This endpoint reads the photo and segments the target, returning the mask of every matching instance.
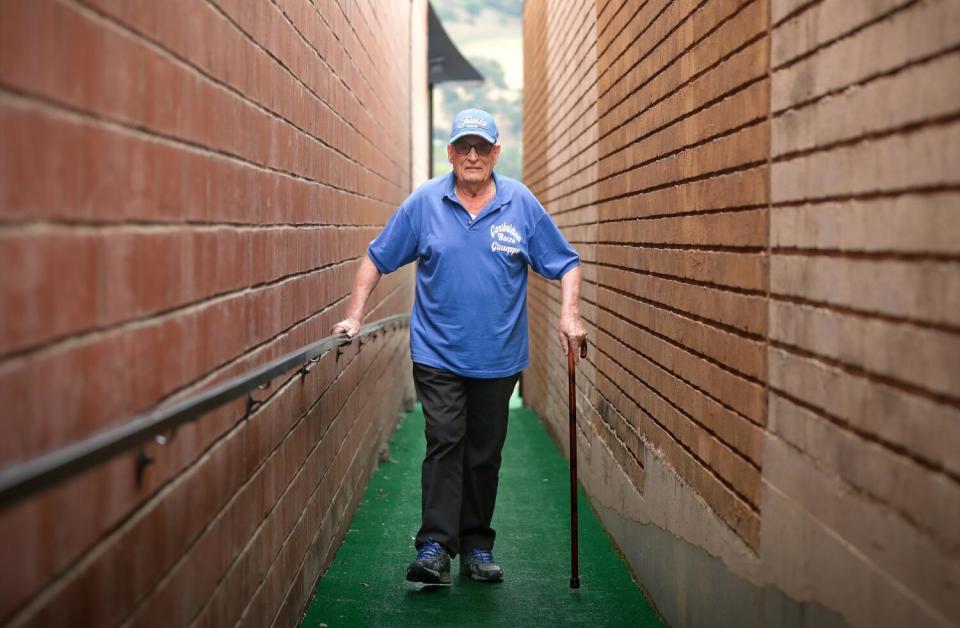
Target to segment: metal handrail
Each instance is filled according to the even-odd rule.
[[[353,340],[340,333],[303,347],[231,379],[212,386],[180,400],[160,405],[153,409],[130,417],[117,426],[98,432],[83,440],[19,463],[0,469],[0,509],[149,440],[174,431],[179,426],[246,394],[247,398],[247,416],[259,402],[253,399],[251,390],[264,387],[277,377],[298,368],[305,376],[307,365],[318,360],[324,354],[338,347],[350,344]],[[393,315],[363,326],[354,338],[359,339],[390,326],[405,326],[409,324],[409,315]],[[138,480],[143,468],[152,461],[141,450],[137,462]]]

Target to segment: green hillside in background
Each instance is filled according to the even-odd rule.
[[[469,107],[479,107],[493,114],[500,131],[501,157],[496,170],[499,174],[522,179],[522,0],[435,0],[431,3],[447,33],[463,54],[486,79],[483,83],[455,82],[438,85],[434,91],[434,114],[433,145],[434,175],[450,171],[446,156],[446,145],[449,138],[451,121],[456,112]]]

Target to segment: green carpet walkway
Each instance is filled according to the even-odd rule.
[[[592,626],[663,626],[610,542],[581,491],[580,498],[580,590],[570,589],[569,508],[568,466],[534,412],[522,407],[516,395],[511,405],[510,423],[504,452],[498,501],[493,524],[498,533],[495,556],[506,574],[503,584],[481,584],[458,576],[459,559],[452,560],[453,587],[420,587],[404,580],[406,565],[416,554],[411,542],[420,522],[420,464],[425,451],[423,415],[419,408],[403,417],[390,444],[392,462],[381,463],[372,478],[345,539],[326,574],[321,579],[301,626],[307,627],[412,626],[500,626],[506,628],[565,625]]]

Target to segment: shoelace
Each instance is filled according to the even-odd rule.
[[[491,550],[481,549],[477,549],[473,549],[471,553],[474,558],[480,563],[494,563]]]
[[[418,550],[417,559],[420,560],[431,560],[437,558],[441,549],[440,544],[430,540]]]

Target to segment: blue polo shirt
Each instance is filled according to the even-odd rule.
[[[579,256],[568,243],[540,203],[521,182],[493,173],[497,194],[473,221],[455,195],[453,173],[426,182],[404,201],[381,232],[368,246],[368,255],[381,274],[387,274],[412,261],[417,260],[416,292],[411,321],[411,355],[414,362],[451,371],[462,376],[481,378],[505,377],[528,367],[527,266],[548,279],[557,279],[580,264]]]

